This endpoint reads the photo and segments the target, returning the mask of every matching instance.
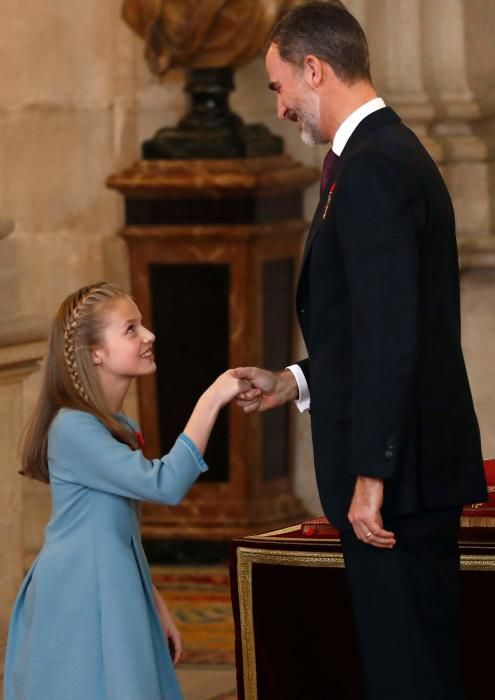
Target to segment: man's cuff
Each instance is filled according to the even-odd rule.
[[[304,374],[299,365],[295,364],[290,366],[286,367],[294,375],[299,391],[299,398],[295,402],[298,410],[302,413],[310,409],[310,397],[309,388]]]

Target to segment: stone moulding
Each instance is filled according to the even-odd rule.
[[[473,269],[488,269],[495,270],[495,236],[474,237],[464,237],[460,236],[458,242],[460,268],[461,272]]]

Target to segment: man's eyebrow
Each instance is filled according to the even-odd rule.
[[[276,92],[280,89],[280,83],[277,81],[270,81],[268,85],[269,89]]]

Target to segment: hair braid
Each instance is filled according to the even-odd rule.
[[[115,439],[134,450],[140,448],[133,428],[116,416],[108,404],[93,362],[93,349],[103,346],[105,339],[105,331],[108,321],[107,312],[110,304],[127,295],[122,289],[112,283],[100,282],[82,288],[67,297],[59,306],[52,325],[42,385],[37,405],[26,431],[22,457],[23,473],[47,483],[50,479],[48,463],[48,435],[53,419],[61,408],[86,411],[94,416],[104,425]]]
[[[64,327],[64,360],[73,385],[77,392],[84,402],[90,405],[92,404],[89,396],[80,379],[78,367],[76,347],[76,337],[80,319],[86,305],[90,300],[94,301],[100,301],[99,294],[106,283],[99,283],[91,286],[82,288],[79,292],[74,295],[72,304],[68,311]]]

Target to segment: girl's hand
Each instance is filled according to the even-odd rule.
[[[179,663],[182,653],[183,648],[182,645],[182,639],[179,631],[172,617],[170,615],[166,622],[162,623],[164,627],[164,633],[169,642],[171,654],[174,665]]]
[[[169,642],[171,654],[174,665],[177,665],[182,654],[182,638],[173,618],[164,600],[154,585],[153,588],[153,594],[163,632],[165,639]]]
[[[252,390],[251,383],[242,378],[235,377],[232,370],[228,370],[219,376],[202,395],[198,401],[188,422],[183,431],[195,444],[200,453],[204,454],[212,430],[219,413],[220,409],[240,394]],[[258,388],[253,391],[258,392]]]
[[[219,376],[207,390],[205,393],[209,395],[218,406],[219,409],[224,406],[241,393],[252,389],[251,385],[248,381],[235,377],[232,370],[228,370]]]

